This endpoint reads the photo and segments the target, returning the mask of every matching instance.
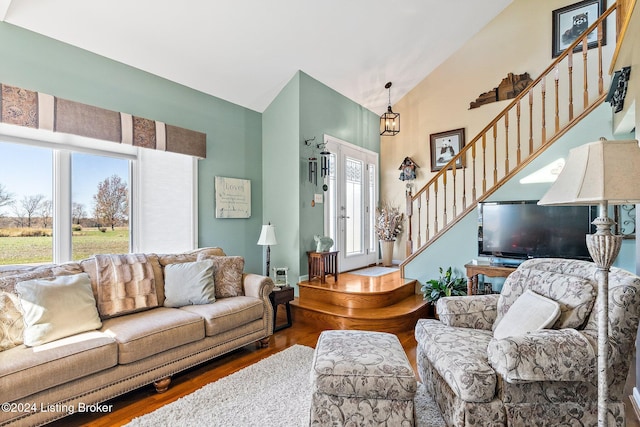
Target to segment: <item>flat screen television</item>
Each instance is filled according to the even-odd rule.
[[[595,218],[596,208],[585,206],[539,206],[536,201],[503,201],[501,202],[483,202],[479,204],[478,245],[479,254],[499,258],[520,260],[524,259],[546,257],[580,259],[591,260],[586,244],[586,235],[592,232],[591,221]]]

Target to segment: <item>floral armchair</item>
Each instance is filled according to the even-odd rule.
[[[438,302],[439,319],[420,319],[414,332],[418,345],[416,356],[420,377],[437,402],[449,426],[522,426],[597,425],[597,315],[594,307],[597,302],[596,264],[584,261],[560,259],[535,259],[526,261],[506,279],[501,294],[441,298]],[[625,426],[623,390],[630,364],[635,354],[634,347],[640,312],[640,277],[613,267],[609,280],[609,425]],[[530,327],[528,332],[499,334],[500,328],[517,328],[534,316],[526,316],[523,312],[537,313],[536,307],[524,307],[521,303],[529,290],[560,308],[543,326]]]

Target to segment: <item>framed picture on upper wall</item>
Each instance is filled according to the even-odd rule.
[[[605,0],[586,0],[552,11],[553,34],[552,41],[552,57],[557,57],[577,39],[584,34],[585,30],[596,21],[606,8]],[[597,29],[587,35],[587,47],[590,49],[598,46],[597,35]],[[602,21],[602,46],[606,45],[606,21]],[[582,43],[575,47],[574,52],[578,52],[582,50]]]
[[[432,134],[430,135],[431,169],[433,172],[441,170],[454,156],[458,154],[465,144],[465,135],[464,128],[454,130]],[[456,160],[455,167],[460,168],[464,167],[463,156]]]

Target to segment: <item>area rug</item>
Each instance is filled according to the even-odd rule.
[[[235,373],[209,384],[194,392],[152,412],[132,420],[127,427],[187,426],[252,427],[256,426],[275,427],[283,427],[308,426],[309,421],[310,399],[309,383],[313,349],[307,346],[295,345]],[[424,386],[420,385],[415,401],[418,427],[444,427],[444,422],[436,405],[427,393]]]
[[[376,277],[395,272],[399,270],[399,268],[386,267],[378,266],[375,266],[348,272],[351,274],[361,275],[363,276]]]

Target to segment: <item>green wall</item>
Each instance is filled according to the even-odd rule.
[[[206,133],[207,137],[207,159],[199,161],[199,246],[221,246],[228,254],[245,256],[247,271],[261,271],[262,265],[261,249],[256,245],[262,219],[262,131],[261,114],[205,94],[156,76],[0,21],[0,82],[108,109],[127,113]],[[248,219],[214,219],[214,176],[224,176],[252,180],[252,216]]]
[[[296,283],[299,277],[307,274],[307,262],[306,251],[314,249],[313,235],[323,234],[324,204],[317,204],[312,208],[311,202],[315,193],[322,193],[320,179],[317,187],[308,182],[308,158],[319,153],[317,148],[305,146],[304,140],[316,137],[313,145],[323,141],[323,135],[327,134],[375,152],[379,152],[380,142],[378,116],[299,70],[263,114],[263,142],[264,222],[271,221],[276,227],[278,245],[271,248],[271,266],[289,267],[289,282]]]
[[[299,199],[299,121],[299,90],[300,82],[299,73],[296,73],[265,111],[262,116],[263,128],[262,164],[263,178],[263,223],[271,222],[275,227],[278,245],[271,247],[271,267],[289,267],[289,282],[295,285],[299,273],[297,269],[299,254],[299,226],[298,221]]]
[[[379,116],[324,85],[303,72],[300,72],[300,140],[316,137],[316,142],[322,142],[324,133],[357,146],[365,148],[376,153],[380,153]],[[301,145],[302,149],[300,153],[300,209],[299,213],[300,229],[300,269],[301,275],[308,274],[306,251],[315,249],[314,235],[324,235],[324,204],[310,205],[315,193],[323,193],[321,180],[318,178],[318,186],[309,183],[307,162],[312,153],[310,149]],[[317,158],[318,150],[314,153]]]

